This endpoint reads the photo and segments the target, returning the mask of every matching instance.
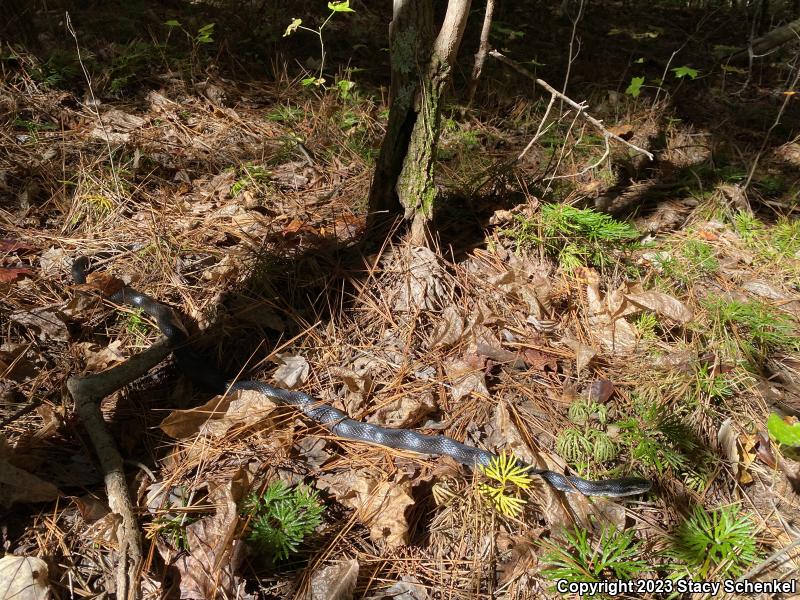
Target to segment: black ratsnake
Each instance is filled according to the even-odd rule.
[[[273,387],[263,382],[252,380],[226,382],[185,346],[186,336],[171,309],[146,295],[126,286],[112,293],[108,298],[113,302],[138,307],[155,319],[160,330],[169,340],[180,368],[199,383],[217,393],[223,393],[227,390],[254,390],[279,403],[294,406],[312,420],[325,427],[337,437],[425,454],[450,456],[461,464],[488,466],[495,455],[490,452],[464,444],[444,435],[427,435],[406,429],[388,428],[351,419],[343,412],[329,405],[319,403],[305,393]],[[575,476],[567,476],[551,471],[531,467],[527,473],[539,476],[556,489],[565,492],[580,492],[589,496],[621,497],[645,493],[651,488],[651,482],[638,478],[623,478],[592,481]],[[89,260],[84,256],[76,259],[72,266],[72,276],[76,283],[85,283]]]

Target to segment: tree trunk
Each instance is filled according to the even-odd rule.
[[[424,245],[428,240],[428,226],[436,208],[436,192],[434,182],[434,165],[440,129],[441,103],[468,17],[471,0],[450,0],[440,31],[434,35],[433,10],[430,0],[395,0],[393,20],[390,25],[390,46],[392,70],[391,103],[388,127],[381,148],[370,192],[368,227],[370,234],[382,233],[402,214],[403,221],[411,226],[411,243]]]

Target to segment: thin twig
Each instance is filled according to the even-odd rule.
[[[566,95],[568,85],[571,72],[572,65],[580,51],[580,41],[577,37],[577,28],[578,24],[582,18],[585,4],[584,0],[580,0],[579,4],[578,13],[575,18],[569,17],[572,23],[572,27],[569,45],[569,52],[566,72],[562,89],[562,94]],[[574,52],[574,46],[577,39],[578,45],[578,51]]]
[[[568,97],[555,89],[543,80],[537,78],[515,62],[496,50],[491,50],[489,54],[531,80],[554,96],[559,98],[578,111],[581,116],[601,131],[604,137],[615,140],[648,157],[651,161],[654,160],[654,155],[648,151],[629,142],[605,128],[601,121],[593,117],[586,112],[587,106],[585,103],[578,103]]]
[[[479,48],[475,55],[474,64],[469,85],[468,94],[467,107],[472,104],[478,85],[487,53],[489,49],[489,38],[493,16],[495,0],[487,0],[485,13],[480,38]]]
[[[798,546],[800,546],[800,536],[791,543],[783,548],[776,551],[758,564],[753,567],[737,579],[737,582],[741,582],[745,580],[749,580],[762,571],[765,567],[779,558],[785,555]]]
[[[779,124],[786,108],[788,104],[792,99],[792,94],[786,94],[783,102],[776,116],[774,121],[766,133],[761,146],[753,161],[746,180],[742,186],[743,191],[747,190],[751,182],[761,157],[768,144],[771,135],[774,130]],[[795,75],[793,80],[788,88],[790,91],[795,89],[800,81],[800,60],[795,60]]]
[[[121,186],[117,175],[117,171],[115,167],[112,150],[110,144],[110,138],[100,114],[97,101],[94,94],[89,74],[84,65],[78,40],[77,35],[73,27],[69,13],[65,12],[65,21],[67,29],[75,41],[77,57],[86,81],[89,94],[91,98],[91,106],[89,107],[96,117],[104,134],[104,140],[106,143],[111,171],[118,197],[121,201],[122,197]]]

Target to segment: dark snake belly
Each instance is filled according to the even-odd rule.
[[[148,296],[128,287],[124,287],[108,297],[113,302],[138,307],[155,319],[160,330],[169,340],[174,349],[178,365],[194,380],[220,394],[227,390],[250,390],[258,392],[278,403],[293,406],[338,437],[423,454],[449,456],[460,463],[470,466],[481,465],[487,467],[496,454],[464,444],[444,435],[428,435],[407,429],[390,428],[351,419],[343,412],[329,405],[316,401],[305,393],[273,387],[263,382],[252,380],[226,382],[215,375],[215,371],[203,364],[199,357],[183,346],[186,338],[171,309]],[[646,493],[651,487],[651,482],[640,478],[623,478],[592,481],[575,476],[566,476],[550,470],[530,468],[528,473],[539,476],[556,489],[565,492],[580,492],[589,496],[621,497]],[[89,262],[87,257],[80,257],[72,264],[72,275],[76,283],[85,283]]]

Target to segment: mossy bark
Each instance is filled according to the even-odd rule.
[[[392,68],[391,106],[387,131],[381,149],[370,193],[370,215],[367,226],[371,233],[382,232],[400,216],[411,228],[411,243],[424,245],[428,239],[428,226],[436,209],[436,191],[434,181],[434,167],[441,120],[441,105],[455,55],[462,36],[470,4],[469,0],[451,0],[441,30],[435,35],[431,0],[407,0],[398,2],[390,29],[390,45]]]

